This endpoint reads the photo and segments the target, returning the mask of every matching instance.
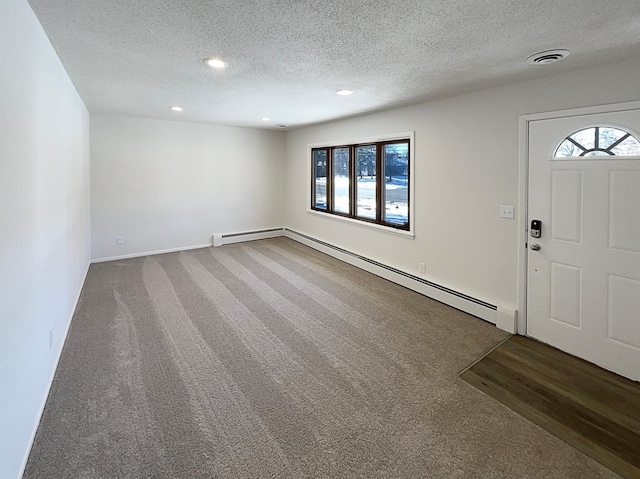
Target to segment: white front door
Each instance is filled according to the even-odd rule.
[[[528,221],[539,220],[541,224],[541,236],[537,239],[528,234],[527,299],[527,335],[634,380],[640,381],[640,155],[632,146],[640,131],[640,109],[529,122],[529,180]],[[561,153],[573,156],[556,157],[556,148],[571,134],[573,138],[564,143]],[[611,148],[622,136],[620,129],[633,134]],[[590,149],[584,156],[576,156]]]

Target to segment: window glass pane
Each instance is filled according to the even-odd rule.
[[[327,210],[327,197],[326,193],[327,179],[327,150],[314,150],[313,153],[314,177],[315,185],[315,190],[314,207]]]
[[[614,143],[627,134],[627,133],[621,130],[615,128],[599,127],[599,148],[607,149]]]
[[[401,224],[405,224],[409,222],[408,181],[408,161],[409,143],[395,143],[385,145],[383,162],[384,172],[384,188],[385,208],[383,220],[388,223]]]
[[[333,166],[334,184],[333,182],[334,194],[333,208],[335,212],[337,212],[349,214],[350,210],[349,179],[349,173],[350,169],[349,164],[349,148],[335,148],[333,151]]]
[[[567,139],[565,139],[558,148],[555,154],[555,157],[574,157],[579,156],[585,151],[577,146],[572,142]]]
[[[595,144],[595,128],[587,128],[579,131],[570,136],[573,140],[580,144],[585,150],[589,150],[594,148]]]
[[[614,155],[625,156],[625,155],[632,156],[640,156],[640,143],[634,136],[629,136],[611,150]]]
[[[356,196],[357,200],[356,209],[356,215],[365,218],[376,219],[376,145],[368,145],[356,147],[356,172],[357,176],[356,183]]]
[[[555,153],[554,157],[582,157],[605,156],[640,156],[640,143],[637,138],[625,131],[617,128],[612,127],[599,126],[584,129],[574,133],[565,139],[560,145]]]

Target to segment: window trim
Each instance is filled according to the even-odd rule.
[[[355,225],[395,234],[405,237],[414,238],[415,218],[415,148],[414,131],[390,134],[322,142],[307,145],[307,153],[306,157],[307,165],[307,213],[333,219]],[[329,149],[338,147],[353,147],[382,142],[390,142],[408,140],[409,144],[409,157],[408,172],[409,182],[408,186],[409,212],[409,228],[396,227],[383,223],[379,223],[374,220],[355,216],[355,188],[351,188],[350,195],[350,208],[354,215],[332,212],[330,205],[333,200],[333,192],[327,191],[327,210],[312,208],[312,202],[315,198],[315,184],[312,157],[314,149]],[[355,155],[351,160],[350,169],[352,177],[356,167]],[[377,188],[381,189],[385,187],[381,182],[377,182]],[[327,164],[331,163],[328,159]],[[377,170],[377,179],[379,177]],[[376,163],[381,166],[380,162]]]

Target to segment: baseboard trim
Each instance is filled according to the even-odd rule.
[[[448,305],[494,324],[497,322],[497,306],[485,301],[441,285],[363,256],[286,227],[279,227],[250,231],[220,234],[212,234],[212,243],[110,257],[94,259],[91,263],[96,263],[197,249],[222,246],[224,245],[284,236],[318,250],[381,277]]]
[[[145,252],[123,255],[93,259],[90,264],[99,263],[120,260],[141,257],[183,251],[206,248],[211,247],[213,243],[209,243],[205,244],[189,246]]]
[[[107,257],[99,258],[91,260],[91,264],[155,255],[206,248],[228,244],[278,237],[284,236],[284,228],[280,227],[251,231],[222,234],[214,234],[210,243],[166,249],[136,253]]]
[[[284,228],[284,236],[301,243],[388,280],[401,285],[426,296],[465,312],[496,325],[497,315],[497,306],[487,302],[406,272],[323,241],[288,228]]]
[[[42,402],[37,416],[37,420],[32,431],[29,443],[24,456],[18,478],[22,478],[24,474],[30,454],[47,402],[64,347],[71,325],[74,316],[86,281],[91,261],[86,266],[79,290],[76,296],[74,305],[71,311],[70,317],[68,319],[62,340],[55,359],[54,364]]]

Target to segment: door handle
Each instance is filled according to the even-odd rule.
[[[541,248],[539,244],[536,243],[532,243],[534,244],[531,244],[530,249],[533,251],[540,251]]]

